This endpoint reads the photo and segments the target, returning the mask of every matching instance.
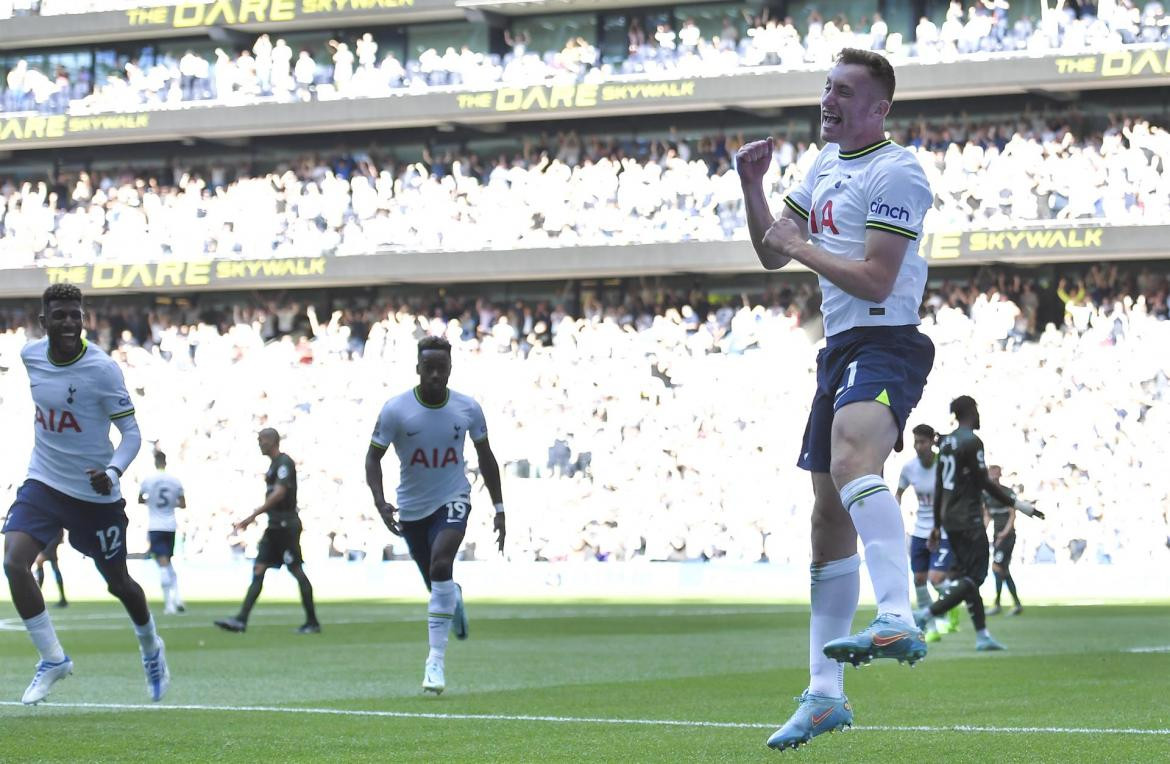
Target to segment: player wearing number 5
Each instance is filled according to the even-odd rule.
[[[843,49],[828,74],[821,95],[821,137],[825,143],[802,183],[788,191],[779,219],[772,216],[762,182],[771,167],[772,139],[746,144],[736,155],[752,243],[763,267],[773,271],[794,260],[818,274],[827,346],[817,355],[817,385],[797,465],[811,472],[814,492],[811,569],[810,683],[791,719],[767,741],[774,748],[796,747],[823,733],[853,724],[853,712],[844,695],[841,665],[887,657],[912,663],[925,656],[926,644],[912,617],[909,595],[909,567],[902,514],[881,473],[890,451],[901,449],[906,418],[919,401],[935,356],[932,342],[917,330],[928,265],[917,250],[924,217],[934,197],[915,155],[886,138],[884,124],[894,96],[895,74],[887,59],[869,51]],[[848,636],[859,598],[859,536],[878,605],[877,618],[859,634]]]
[[[38,553],[67,529],[71,546],[92,559],[112,594],[120,600],[129,614],[139,641],[149,697],[158,702],[170,684],[162,639],[158,635],[142,589],[127,573],[125,539],[127,521],[119,481],[141,447],[141,436],[121,371],[110,357],[84,339],[82,292],[73,285],[55,284],[43,292],[41,323],[48,337],[25,345],[20,354],[28,373],[35,412],[33,449],[26,482],[19,488],[2,530],[5,536],[4,566],[14,604],[40,656],[35,675],[21,699],[27,704],[42,702],[57,681],[72,673],[73,664],[59,643],[31,568]],[[112,422],[122,436],[116,450],[108,438]]]
[[[185,509],[187,505],[182,483],[172,474],[166,472],[166,455],[157,449],[153,455],[157,472],[142,481],[139,492],[139,503],[147,505],[149,513],[148,532],[150,552],[158,564],[164,599],[164,613],[172,614],[185,612],[185,607],[179,595],[177,574],[172,564],[177,530],[175,508]]]
[[[451,345],[440,337],[425,337],[418,343],[417,364],[420,385],[387,401],[378,417],[365,461],[366,476],[375,506],[389,530],[403,537],[430,593],[428,612],[429,653],[424,666],[423,691],[440,693],[445,689],[444,659],[450,630],[458,639],[467,639],[468,624],[460,587],[453,580],[453,563],[465,536],[471,505],[464,453],[465,439],[469,434],[476,449],[479,467],[495,510],[493,524],[500,553],[504,552],[505,518],[499,467],[490,447],[485,419],[480,405],[471,397],[447,388],[452,366]],[[381,460],[392,444],[401,465],[396,507],[385,500]]]

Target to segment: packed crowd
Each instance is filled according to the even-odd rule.
[[[0,268],[105,261],[146,261],[334,255],[343,256],[399,251],[444,251],[747,239],[740,184],[731,162],[744,135],[691,138],[675,133],[649,142],[580,136],[571,132],[529,141],[516,154],[487,158],[474,153],[424,152],[421,161],[409,162],[368,151],[331,157],[308,156],[264,168],[232,167],[226,163],[202,167],[176,167],[163,173],[64,174],[47,182],[0,178]],[[944,130],[913,122],[892,132],[892,137],[915,151],[937,195],[926,221],[926,230],[1007,227],[1054,221],[1102,220],[1117,225],[1167,220],[1170,210],[1170,132],[1142,118],[1112,118],[1101,127],[1065,114],[1024,113],[997,123],[971,124],[961,118]],[[765,185],[777,209],[787,190],[801,181],[819,151],[817,145],[780,138]]]
[[[812,10],[799,30],[793,17],[771,18],[766,10],[741,20],[726,16],[718,29],[701,27],[694,18],[685,17],[676,30],[669,22],[644,29],[637,16],[629,23],[627,52],[609,61],[592,40],[571,36],[560,50],[529,50],[530,36],[520,29],[506,39],[510,51],[502,54],[473,49],[467,45],[422,49],[415,59],[381,45],[370,32],[346,39],[322,39],[317,49],[290,46],[284,39],[262,34],[251,47],[240,50],[151,49],[143,55],[124,57],[118,68],[101,76],[88,69],[70,71],[65,65],[42,70],[23,59],[14,60],[6,73],[1,101],[5,110],[83,113],[134,111],[207,101],[219,104],[386,96],[398,92],[416,92],[432,87],[488,88],[500,84],[599,82],[618,76],[721,76],[747,67],[776,66],[789,70],[826,67],[844,46],[883,51],[893,59],[930,63],[995,52],[1100,51],[1124,45],[1170,41],[1170,20],[1159,1],[1140,6],[1133,0],[1099,2],[1093,14],[1081,4],[1044,1],[1039,18],[1026,15],[1011,20],[1009,0],[978,0],[965,8],[961,0],[952,0],[942,19],[920,18],[912,42],[891,31],[879,12],[856,20],[855,26],[842,14],[827,19]]]
[[[122,362],[145,438],[169,454],[171,469],[189,486],[181,555],[221,557],[254,551],[255,531],[235,538],[230,525],[259,501],[265,465],[251,437],[260,427],[275,426],[298,465],[307,558],[402,559],[405,547],[383,529],[369,500],[362,465],[370,431],[383,400],[415,384],[415,342],[427,333],[446,335],[455,346],[452,386],[483,401],[494,451],[505,469],[510,558],[521,560],[759,560],[805,565],[811,486],[794,464],[812,388],[818,296],[807,279],[762,295],[729,298],[635,286],[621,303],[575,305],[570,297],[547,302],[503,304],[454,297],[355,303],[320,317],[313,307],[280,301],[186,311],[94,309],[89,332]],[[1019,523],[1018,559],[1024,564],[1164,561],[1170,539],[1170,477],[1153,462],[1170,447],[1170,357],[1153,349],[1170,347],[1166,264],[1123,273],[1105,266],[1048,280],[991,271],[931,289],[924,306],[924,329],[939,347],[935,371],[908,429],[922,420],[946,432],[950,399],[971,392],[983,403],[983,435],[989,457],[1049,518]],[[16,353],[30,335],[26,315],[8,314],[0,343],[0,392],[15,423],[29,404]],[[463,554],[473,559],[491,554],[490,512],[478,512]],[[0,488],[8,496],[24,475],[22,458],[0,463]],[[32,428],[12,426],[9,437],[14,455],[28,448]],[[150,472],[142,457],[126,480],[134,482]],[[893,456],[885,474],[896,474],[908,452]],[[487,504],[481,481],[476,481],[472,504]],[[387,483],[397,476],[391,455]]]

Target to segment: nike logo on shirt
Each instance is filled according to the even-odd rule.
[[[417,431],[413,432],[407,431],[406,435],[409,437],[413,437],[419,434],[422,431]]]

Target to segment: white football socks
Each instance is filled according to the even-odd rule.
[[[147,656],[153,655],[159,651],[159,643],[155,623],[152,615],[148,621],[145,625],[132,624],[134,630],[139,642],[142,653]]]
[[[456,589],[453,580],[432,582],[431,596],[428,609],[428,626],[430,651],[428,657],[428,661],[443,661],[449,637],[449,633],[456,606]]]
[[[42,660],[52,663],[59,663],[65,659],[63,648],[59,642],[47,610],[36,616],[23,620],[28,633]]]
[[[879,475],[866,475],[851,481],[840,490],[841,504],[850,515],[864,547],[866,564],[872,581],[879,614],[886,613],[912,624],[912,612],[909,599],[909,562],[905,542],[905,529],[900,507]]]
[[[846,636],[850,633],[853,617],[857,608],[860,586],[860,557],[855,554],[847,558],[810,566],[811,579],[810,590],[811,607],[809,659],[810,671],[809,692],[830,697],[843,697],[843,664],[825,656],[823,648],[826,643]]]

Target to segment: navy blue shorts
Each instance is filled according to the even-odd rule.
[[[17,532],[27,533],[47,548],[66,529],[69,533],[69,542],[75,549],[98,562],[126,559],[125,537],[128,524],[124,500],[108,503],[93,503],[74,498],[38,481],[29,479],[19,488],[2,529],[2,533]]]
[[[945,572],[949,571],[953,566],[955,562],[951,551],[951,546],[948,538],[941,538],[939,544],[938,549],[932,554],[930,562],[930,569]]]
[[[879,401],[888,406],[896,421],[898,433],[895,450],[901,452],[903,445],[902,433],[910,413],[920,400],[935,354],[933,343],[913,326],[892,327],[858,327],[829,337],[825,346],[817,355],[817,386],[803,440],[798,467],[814,472],[828,473],[830,469],[832,424],[836,411],[847,404],[860,401]]]
[[[923,573],[928,571],[931,567],[932,555],[927,545],[927,539],[911,535],[909,549],[910,565],[912,573]]]
[[[150,554],[155,557],[173,557],[176,538],[176,532],[172,531],[148,531],[149,549]]]
[[[431,583],[430,576],[431,552],[438,535],[445,530],[456,530],[462,536],[466,531],[471,505],[468,501],[457,500],[445,504],[436,509],[431,515],[419,520],[401,522],[402,533],[412,557],[416,563],[429,589]]]

